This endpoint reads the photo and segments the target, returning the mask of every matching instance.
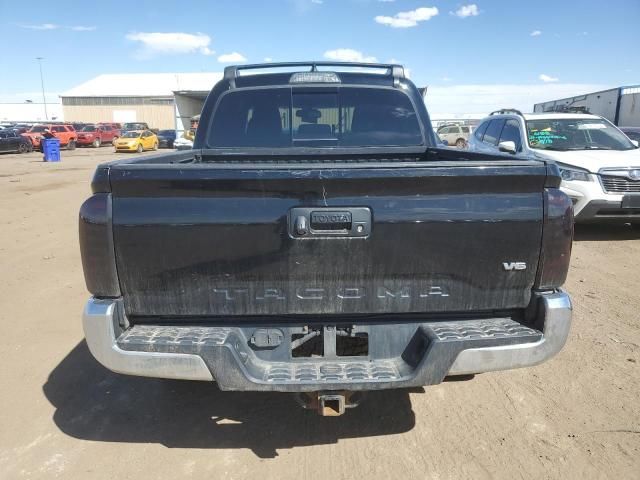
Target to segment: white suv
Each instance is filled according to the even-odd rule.
[[[562,179],[561,189],[573,200],[576,222],[606,221],[622,221],[640,224],[640,152],[637,142],[632,141],[607,120],[599,116],[586,114],[547,113],[523,114],[516,110],[499,110],[483,120],[469,139],[469,150],[488,153],[502,152],[527,154],[545,160],[554,160],[560,168]]]
[[[473,131],[471,126],[465,125],[443,125],[438,128],[436,133],[442,141],[446,141],[449,146],[455,146],[461,149],[466,148],[470,133]]]

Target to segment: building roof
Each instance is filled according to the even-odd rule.
[[[210,91],[214,84],[222,78],[222,73],[214,72],[204,72],[200,73],[153,73],[131,74],[106,74],[100,75],[61,94],[60,97],[93,97],[126,96],[143,96],[147,97],[172,96],[174,91]]]

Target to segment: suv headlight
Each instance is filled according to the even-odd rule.
[[[560,171],[560,175],[563,181],[592,181],[590,174],[586,171],[571,168],[564,166],[558,165]]]

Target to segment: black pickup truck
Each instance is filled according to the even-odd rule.
[[[87,344],[97,360],[114,372],[153,377],[213,381],[223,390],[296,392],[305,406],[333,416],[356,404],[363,391],[437,384],[446,378],[539,364],[557,353],[566,342],[571,322],[571,302],[560,288],[567,275],[573,231],[572,204],[559,189],[560,177],[555,164],[508,154],[488,155],[438,147],[422,97],[399,65],[310,62],[228,67],[205,101],[193,149],[103,164],[96,169],[91,196],[80,209],[80,245],[87,288],[92,294],[83,316]]]

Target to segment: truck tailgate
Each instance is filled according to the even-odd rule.
[[[110,171],[114,241],[118,276],[127,314],[181,318],[198,316],[207,317],[337,314],[365,314],[486,311],[524,308],[528,305],[536,273],[542,233],[545,165],[535,161],[443,162],[388,165],[329,164],[315,167],[288,164],[255,165],[200,163],[181,165],[114,165]]]

